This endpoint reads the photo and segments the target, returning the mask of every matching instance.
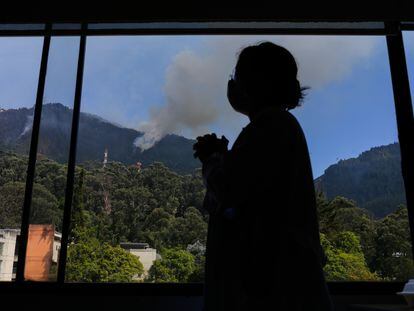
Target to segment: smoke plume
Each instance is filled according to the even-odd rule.
[[[241,117],[232,111],[230,106],[227,102],[226,95],[227,81],[237,59],[237,54],[243,47],[262,41],[267,40],[283,46],[290,50],[297,60],[299,68],[299,79],[302,85],[317,89],[325,87],[332,82],[340,80],[349,75],[355,66],[364,65],[373,52],[379,38],[365,37],[304,36],[260,36],[250,37],[236,36],[226,37],[221,37],[206,38],[203,48],[198,50],[184,50],[177,54],[166,70],[164,90],[165,96],[165,105],[151,109],[149,120],[140,124],[137,128],[145,134],[135,140],[135,145],[142,150],[147,149],[167,134],[172,133],[181,134],[185,133],[193,137],[205,133],[213,125],[223,128],[228,128],[240,122]]]

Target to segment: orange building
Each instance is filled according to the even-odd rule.
[[[55,230],[54,225],[37,225],[29,224],[29,231],[26,257],[25,272],[25,279],[33,281],[48,281],[49,279],[50,269],[52,265],[54,246]]]

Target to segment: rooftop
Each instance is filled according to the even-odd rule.
[[[122,242],[124,243],[120,243],[120,246],[125,249],[145,249],[149,248],[149,244],[147,243],[142,243],[126,242]]]

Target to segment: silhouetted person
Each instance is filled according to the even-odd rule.
[[[194,146],[195,154],[203,163],[202,171],[207,190],[204,205],[210,215],[207,241],[204,307],[206,311],[237,310],[313,310],[324,311],[332,308],[322,269],[325,259],[320,243],[313,179],[306,141],[300,125],[292,114],[287,111],[300,105],[303,90],[297,79],[297,65],[292,55],[284,48],[268,42],[244,48],[240,53],[233,77],[228,82],[228,100],[235,110],[249,117],[250,123],[242,130],[231,149],[227,152],[227,139],[218,139],[214,133],[200,137]]]

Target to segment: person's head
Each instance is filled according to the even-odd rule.
[[[249,46],[245,48],[240,52],[233,77],[229,81],[227,95],[230,103],[235,110],[241,113],[248,115],[261,110],[262,108],[270,106],[277,106],[284,110],[289,110],[299,106],[303,97],[303,92],[305,88],[301,88],[299,81],[297,79],[298,68],[295,60],[291,53],[286,49],[271,42],[264,42],[256,45]]]

